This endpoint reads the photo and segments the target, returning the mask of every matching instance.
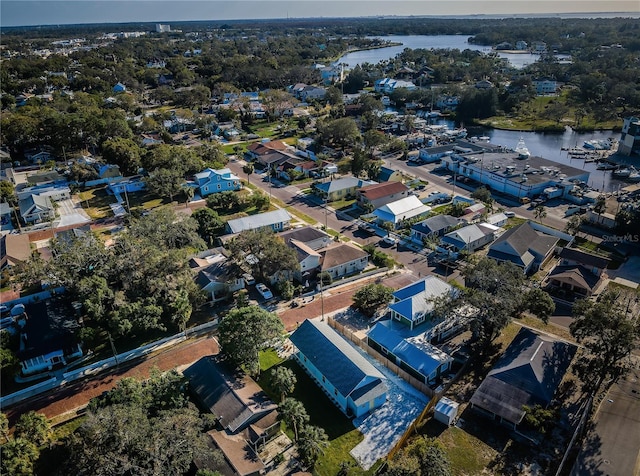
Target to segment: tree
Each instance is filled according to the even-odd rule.
[[[23,438],[12,438],[0,448],[2,453],[2,473],[14,476],[32,476],[34,473],[34,465],[39,456],[39,450],[33,443]]]
[[[572,335],[584,348],[584,354],[574,365],[577,375],[582,379],[584,392],[594,394],[600,390],[606,382],[608,386],[616,382],[627,370],[632,364],[630,356],[635,347],[640,336],[640,323],[637,318],[636,299],[633,295],[626,295],[613,291],[608,291],[600,297],[599,301],[580,300],[575,303],[573,309],[574,320],[570,325],[570,331]]]
[[[253,164],[249,163],[248,163],[243,166],[243,171],[246,175],[247,174],[248,179],[248,183],[250,183],[250,175],[253,174],[255,169]]]
[[[222,320],[219,326],[219,340],[223,351],[238,367],[243,368],[250,376],[258,376],[260,371],[259,360],[259,351],[268,346],[275,340],[280,339],[284,330],[284,326],[278,316],[257,306],[248,306],[231,310]]]
[[[526,310],[535,315],[545,323],[548,323],[550,317],[555,310],[555,303],[549,294],[545,291],[539,288],[532,288],[524,294],[522,305],[523,310]]]
[[[8,442],[9,438],[9,424],[8,419],[5,413],[1,412],[3,413],[0,413],[0,436],[2,439],[2,443]]]
[[[491,200],[492,200],[491,192],[485,186],[481,186],[477,188],[476,188],[472,194],[471,193],[471,198],[482,201],[483,203],[487,203]]]
[[[354,307],[362,312],[369,317],[373,316],[376,311],[390,302],[392,298],[392,288],[379,284],[373,283],[364,286],[354,293],[353,297]]]
[[[15,194],[15,190],[13,184],[8,180],[2,180],[0,183],[0,202],[6,202],[13,206],[17,205],[17,198]]]
[[[572,236],[576,236],[578,233],[582,224],[582,219],[581,215],[575,214],[569,218],[565,227],[565,231]]]
[[[30,410],[29,412],[22,414],[17,421],[14,436],[17,438],[22,438],[33,443],[37,446],[41,446],[51,441],[52,435],[52,430],[50,424],[45,416]]]
[[[182,185],[184,181],[183,173],[179,170],[166,168],[159,168],[150,173],[148,177],[145,180],[147,187],[160,197],[164,198],[168,198],[172,202],[175,196],[182,190]]]
[[[288,368],[281,365],[271,370],[271,376],[273,384],[281,394],[281,402],[284,403],[286,395],[293,392],[297,381],[296,377],[293,371]]]
[[[605,195],[601,194],[596,198],[596,201],[594,202],[593,211],[600,216],[600,215],[606,211],[606,199]]]
[[[291,398],[286,398],[277,410],[282,414],[283,419],[288,426],[294,430],[294,439],[298,441],[298,431],[309,421],[309,417],[303,404],[298,400]]]
[[[383,476],[451,476],[451,471],[450,464],[443,446],[437,439],[418,436],[397,454],[389,464],[389,465]]]
[[[20,362],[16,354],[19,348],[18,336],[12,336],[5,328],[0,331],[0,371],[3,379],[13,379],[20,368]]]
[[[547,214],[546,209],[543,205],[538,205],[534,210],[534,215],[535,219],[539,221],[541,223],[544,218],[546,218]]]
[[[141,148],[131,139],[118,138],[109,139],[105,141],[102,146],[102,155],[104,160],[108,163],[118,165],[121,171],[125,176],[137,174],[141,166]]]
[[[197,231],[201,238],[211,247],[214,243],[214,239],[222,234],[224,230],[224,222],[215,211],[207,207],[204,207],[197,210],[192,214],[192,218],[197,222],[198,226]]]
[[[466,268],[463,273],[465,280],[466,289],[458,300],[453,300],[451,306],[458,306],[461,299],[473,306],[479,311],[472,322],[473,339],[482,349],[486,349],[491,342],[499,335],[502,330],[510,321],[513,315],[521,308],[522,294],[521,290],[524,283],[524,275],[521,268],[510,262],[499,263],[489,258],[485,257],[473,265]]]
[[[269,230],[248,230],[241,233],[229,243],[229,248],[233,255],[233,259],[239,264],[244,265],[246,256],[251,255],[255,258],[250,263],[253,275],[263,281],[269,281],[273,276],[286,277],[300,268],[295,251],[287,246],[282,239]]]
[[[293,298],[295,290],[295,287],[291,281],[287,279],[281,278],[276,282],[276,290],[284,300],[289,300]]]
[[[214,193],[208,196],[206,200],[207,206],[208,207],[216,211],[221,211],[225,214],[233,213],[239,209],[241,205],[241,201],[238,195],[233,191],[224,191],[222,192]]]
[[[312,467],[315,463],[319,456],[321,456],[329,445],[328,437],[324,429],[320,427],[311,425],[304,425],[301,430],[297,442],[299,455],[304,463],[308,466]]]

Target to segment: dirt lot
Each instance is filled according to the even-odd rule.
[[[60,416],[74,414],[88,403],[91,398],[98,396],[111,389],[124,377],[147,378],[154,367],[164,371],[190,364],[204,356],[218,353],[219,349],[216,340],[212,338],[202,338],[195,341],[188,341],[176,347],[161,352],[133,365],[122,368],[108,375],[72,384],[45,395],[5,410],[11,424],[15,422],[19,415],[31,410],[41,413],[55,422],[64,419]]]

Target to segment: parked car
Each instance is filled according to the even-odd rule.
[[[358,227],[359,230],[365,233],[372,235],[374,235],[376,232],[375,228],[369,224],[359,224]]]
[[[393,246],[393,245],[397,244],[398,240],[395,238],[389,235],[386,235],[381,241],[386,244],[389,245]]]
[[[265,300],[269,300],[273,298],[273,295],[271,291],[266,285],[262,283],[258,283],[256,286],[256,289]]]
[[[250,286],[255,284],[256,283],[255,279],[252,275],[248,273],[244,273],[242,276],[243,279],[245,283],[245,285]]]
[[[515,212],[511,211],[506,211],[505,210],[504,215],[509,218],[515,217]]]

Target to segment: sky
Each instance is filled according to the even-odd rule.
[[[562,0],[556,1],[542,0],[329,0],[143,0],[0,0],[0,27],[89,23],[158,22],[166,23],[195,20],[212,20],[329,17],[398,16],[425,15],[451,16],[472,15],[511,16],[521,14],[555,14],[578,13],[583,14],[611,12],[630,12],[636,18],[640,12],[640,0]]]

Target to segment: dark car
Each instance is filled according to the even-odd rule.
[[[363,232],[368,234],[372,235],[376,233],[376,231],[374,227],[368,224],[360,224],[359,226],[358,224],[358,229]]]

